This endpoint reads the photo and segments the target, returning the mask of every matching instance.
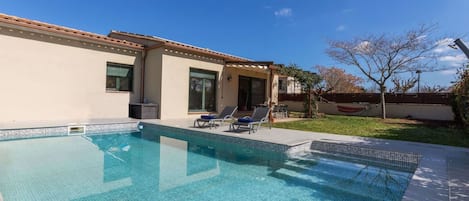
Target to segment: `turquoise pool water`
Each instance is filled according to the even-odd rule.
[[[413,172],[385,168],[355,161],[311,153],[290,158],[280,153],[262,151],[236,145],[197,138],[175,137],[177,134],[151,129],[142,132],[96,135],[44,138],[10,141],[0,141],[0,195],[4,201],[17,200],[45,200],[49,201],[58,200],[169,200],[287,200],[291,201],[302,200],[401,200]]]

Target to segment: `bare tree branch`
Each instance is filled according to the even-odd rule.
[[[329,41],[329,47],[326,51],[329,56],[340,63],[357,67],[367,78],[379,86],[382,97],[381,101],[382,107],[383,118],[385,118],[385,103],[384,96],[386,84],[391,77],[397,73],[404,72],[415,72],[419,70],[423,72],[431,71],[436,69],[435,65],[431,65],[434,61],[436,64],[436,56],[433,50],[437,47],[436,40],[432,40],[430,36],[437,26],[432,25],[430,26],[422,25],[416,29],[410,30],[403,34],[395,36],[383,34],[378,36],[372,35],[359,39],[355,39],[351,41]]]

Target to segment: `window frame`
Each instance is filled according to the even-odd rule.
[[[218,76],[219,72],[218,71],[214,71],[197,68],[191,67],[189,69],[189,74],[188,93],[188,113],[199,113],[204,112],[202,113],[211,112],[216,112],[217,110],[217,104],[218,100],[217,99],[217,92]],[[214,90],[213,94],[214,102],[214,106],[213,110],[208,110],[205,108],[205,98],[201,99],[202,105],[202,109],[190,109],[190,107],[191,97],[190,92],[192,76],[191,74],[192,72],[196,73],[200,73],[212,76],[214,76],[214,80],[213,78],[214,83],[213,90]],[[204,90],[202,96],[205,96],[205,92]],[[205,79],[208,79],[206,77],[204,80],[205,83]]]
[[[125,64],[112,62],[106,62],[106,92],[133,92],[134,83],[134,65]],[[108,71],[109,67],[118,68],[124,68],[129,70],[130,75],[129,75],[126,77],[121,77],[122,78],[127,78],[129,79],[129,83],[128,90],[123,90],[117,87],[113,88],[108,87],[108,82],[110,78],[111,77],[116,79],[116,83],[120,77],[116,76],[114,76],[108,75]]]

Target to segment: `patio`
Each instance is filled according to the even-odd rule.
[[[403,200],[460,200],[469,199],[469,149],[456,147],[402,141],[377,139],[351,136],[347,136],[323,133],[309,132],[284,129],[275,128],[269,129],[266,127],[261,128],[258,132],[250,135],[246,132],[237,133],[233,132],[228,132],[228,124],[219,127],[215,129],[201,128],[193,128],[193,119],[178,119],[176,120],[147,120],[141,121],[146,123],[157,124],[205,132],[217,135],[235,136],[241,138],[278,144],[284,144],[290,146],[298,146],[315,140],[361,146],[369,148],[398,152],[417,153],[422,155],[420,163],[404,196]]]

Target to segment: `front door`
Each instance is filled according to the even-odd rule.
[[[238,110],[243,111],[249,110],[253,110],[255,105],[264,103],[265,99],[265,92],[266,80],[264,79],[255,78],[242,76],[239,76],[238,99]]]

